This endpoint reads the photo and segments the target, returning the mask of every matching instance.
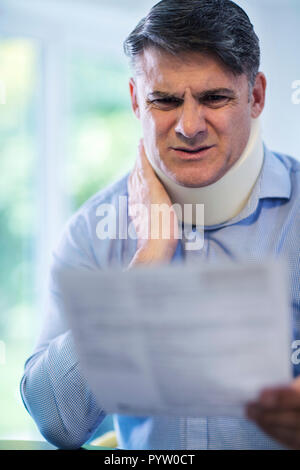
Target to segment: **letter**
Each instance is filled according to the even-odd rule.
[[[178,226],[177,240],[178,239],[182,239],[183,233],[183,226],[184,224],[180,221],[183,221],[182,209],[181,205],[177,203],[172,206],[177,216]],[[174,222],[175,224],[175,221]]]
[[[174,207],[164,203],[165,204],[151,204],[151,239],[156,239],[156,240],[161,238],[165,240],[169,240],[171,231],[170,230],[172,222],[174,226],[174,232],[178,239],[178,231],[177,218],[173,216],[175,211]]]
[[[143,204],[133,204],[129,206],[129,215],[133,220],[129,225],[128,234],[131,239],[148,239],[148,232],[149,232],[148,228],[149,220],[147,207]]]
[[[109,464],[109,466],[111,462],[110,461],[110,457],[105,457],[104,462],[104,464]]]
[[[296,90],[292,93],[292,103],[298,105],[300,104],[300,80],[295,80],[292,84],[292,88]]]
[[[298,357],[300,353],[300,340],[295,340],[294,342],[293,340],[292,347],[294,349],[296,349],[296,351],[294,351],[291,357],[291,360],[294,365],[298,365],[300,362],[300,358]]]
[[[195,454],[189,454],[188,457],[190,457],[190,464],[194,463],[192,462],[193,460],[193,456],[194,458]]]
[[[156,456],[152,454],[150,454],[148,460],[149,465],[153,459],[154,461],[156,457]]]
[[[97,237],[101,240],[107,239],[116,239],[116,211],[115,207],[111,204],[100,204],[96,210],[96,216],[103,216],[107,214],[102,220],[97,223],[96,230]]]
[[[204,204],[184,204],[184,216],[185,220],[192,220],[193,210],[195,217],[193,218],[196,222],[196,231],[187,232],[185,224],[184,229],[185,238],[189,241],[185,243],[185,247],[187,251],[193,251],[202,249],[204,245]]]
[[[180,463],[183,464],[187,464],[187,462],[182,460],[188,456],[186,455],[182,455],[180,459]]]
[[[128,230],[127,223],[127,196],[119,196],[119,239],[127,239],[127,231]]]

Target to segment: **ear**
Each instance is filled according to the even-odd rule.
[[[266,89],[267,83],[265,75],[261,72],[259,72],[256,77],[255,83],[252,91],[251,100],[251,116],[252,118],[256,118],[260,115],[264,108],[265,103]]]
[[[132,78],[130,78],[129,85],[131,100],[132,108],[137,118],[140,119],[140,113],[138,101],[137,92],[137,86],[135,80]]]

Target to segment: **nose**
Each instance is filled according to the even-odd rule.
[[[205,118],[205,113],[203,105],[198,102],[197,100],[192,97],[188,97],[188,98],[184,100],[183,105],[179,108],[180,114],[175,127],[175,132],[186,138],[190,139],[194,138],[198,136],[198,134],[204,134],[207,130],[207,126]]]

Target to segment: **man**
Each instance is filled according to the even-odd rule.
[[[299,177],[300,165],[292,158],[270,152],[262,143],[257,122],[264,107],[266,84],[265,76],[259,70],[260,53],[258,39],[245,12],[230,0],[164,0],[154,6],[146,18],[141,21],[125,42],[125,51],[131,59],[134,75],[129,84],[133,110],[142,125],[143,134],[135,167],[130,175],[91,198],[71,219],[55,252],[53,270],[65,266],[103,269],[114,264],[132,269],[138,264],[171,263],[174,259],[200,263],[211,263],[229,258],[258,260],[268,255],[285,256],[289,263],[295,338],[299,337],[300,291],[298,285],[299,259]],[[264,390],[256,403],[249,404],[243,419],[224,417],[185,418],[113,416],[120,448],[134,449],[265,449],[300,448],[300,382],[296,377],[289,387]],[[59,447],[77,448],[91,437],[105,415],[101,403],[97,403],[81,373],[71,337],[55,301],[54,286],[50,286],[48,318],[34,353],[27,361],[21,387],[24,403],[46,438]],[[96,234],[97,217],[96,210],[101,204],[110,203],[119,209],[120,196],[129,196],[129,209],[138,239],[115,239],[99,240]],[[175,203],[182,207],[187,201],[205,204],[205,233],[203,249],[194,251],[186,251],[184,240],[177,240],[176,226],[181,216],[171,206]],[[162,237],[163,227],[159,227],[159,238],[151,238],[151,208],[153,204],[170,206],[169,237]],[[138,203],[148,208],[148,213],[136,213],[132,209]],[[195,222],[192,216],[187,221],[184,214],[180,222],[188,223],[193,231]],[[147,225],[146,216],[150,217],[150,226]]]

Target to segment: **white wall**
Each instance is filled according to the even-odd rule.
[[[244,8],[249,15],[261,42],[262,58],[261,69],[266,75],[268,83],[266,106],[262,116],[263,131],[265,142],[271,149],[292,155],[300,160],[300,105],[292,104],[292,95],[294,91],[291,84],[296,80],[300,80],[300,0],[238,0],[237,3]]]

